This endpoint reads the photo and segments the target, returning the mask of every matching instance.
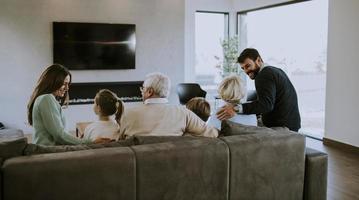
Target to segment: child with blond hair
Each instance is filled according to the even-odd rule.
[[[190,110],[203,120],[205,122],[207,121],[211,113],[210,104],[204,99],[206,98],[200,97],[194,97],[186,103],[186,108]]]

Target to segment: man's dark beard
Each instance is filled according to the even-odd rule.
[[[260,68],[258,68],[255,72],[254,70],[254,75],[253,79],[255,79],[259,72]]]
[[[250,72],[251,73],[253,73],[253,78],[252,78],[249,76],[252,80],[254,80],[258,74],[260,70],[260,67],[258,67],[258,68]],[[256,65],[256,67],[257,67],[257,66]]]

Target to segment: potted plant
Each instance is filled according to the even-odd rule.
[[[222,78],[223,78],[231,74],[237,74],[241,76],[242,76],[243,71],[238,63],[237,64],[237,59],[239,55],[239,40],[237,35],[228,38],[220,41],[223,51],[223,59],[218,56],[214,56],[217,61],[218,59],[218,63],[215,67],[219,69],[219,72]]]

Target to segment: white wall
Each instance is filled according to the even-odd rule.
[[[137,45],[136,50],[136,70],[73,71],[73,82],[127,81],[144,79],[145,74],[155,71],[160,71],[169,75],[172,81],[172,89],[171,102],[178,102],[177,97],[173,89],[176,84],[184,81],[184,0],[178,0],[78,0],[74,1],[70,0],[1,0],[0,13],[0,68],[1,72],[0,97],[0,121],[11,127],[21,128],[28,132],[32,131],[26,124],[26,106],[34,86],[40,74],[52,61],[52,21],[88,22],[111,23],[123,23],[136,24]],[[70,128],[73,129],[75,122],[95,118],[89,105],[87,106],[70,106],[66,112]]]
[[[261,8],[261,7],[273,5],[287,2],[292,1],[296,1],[294,0],[233,0],[233,7],[238,11],[243,11],[251,9]]]
[[[230,23],[232,23],[231,27],[235,27],[235,23],[233,19],[235,14],[232,12],[233,6],[232,1],[230,0],[185,0],[185,70],[185,82],[195,82],[195,15],[196,11],[202,11],[225,12],[230,12]]]
[[[325,137],[334,140],[353,145],[359,147],[359,130],[358,126],[359,120],[359,88],[359,66],[358,62],[359,52],[359,24],[357,20],[359,19],[359,0],[353,0],[340,1],[334,0],[329,0],[328,50],[328,60],[326,100],[326,110],[325,133]]]

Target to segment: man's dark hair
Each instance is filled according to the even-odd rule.
[[[244,61],[248,58],[254,61],[259,57],[261,58],[261,57],[257,50],[253,48],[247,48],[243,50],[238,58],[238,63],[244,63]]]

